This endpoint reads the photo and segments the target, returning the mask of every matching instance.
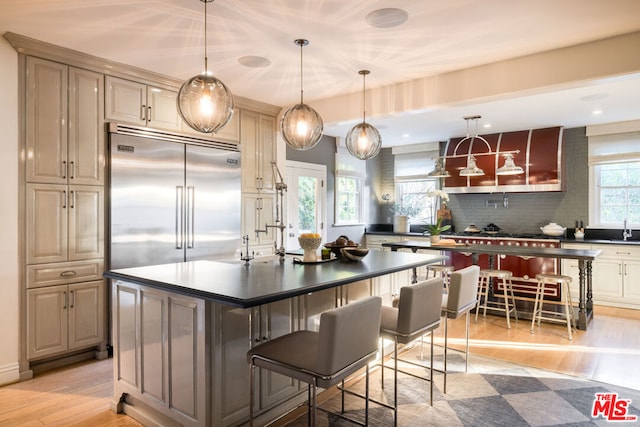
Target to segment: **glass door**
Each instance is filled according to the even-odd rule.
[[[301,162],[287,161],[287,170],[286,174],[287,186],[287,215],[288,227],[286,248],[292,250],[300,248],[297,238],[302,233],[316,233],[321,235],[323,243],[326,239],[325,214],[326,185],[326,166]]]

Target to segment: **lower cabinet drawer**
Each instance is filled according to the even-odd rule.
[[[37,288],[55,285],[82,282],[93,280],[102,280],[104,269],[104,263],[103,259],[91,260],[72,262],[31,265],[27,266],[27,288]]]

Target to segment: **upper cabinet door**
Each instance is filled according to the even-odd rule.
[[[162,89],[155,87],[147,87],[147,94],[148,105],[147,112],[147,126],[173,130],[180,130],[182,121],[177,111],[177,91]]]
[[[241,131],[242,175],[242,191],[273,191],[274,187],[273,180],[272,162],[276,160],[275,125],[275,118],[270,116],[265,115],[250,111],[242,110],[240,123]]]
[[[26,80],[26,166],[27,182],[66,183],[69,169],[67,154],[67,87],[68,67],[64,65],[54,62],[32,57],[27,57],[26,64],[27,71]]]
[[[182,122],[177,110],[177,91],[159,88],[123,79],[106,76],[106,119],[110,121],[128,123],[140,126],[147,126],[161,129],[174,130],[181,130]]]
[[[104,79],[102,74],[74,68],[69,68],[69,110],[68,143],[68,184],[99,185],[104,185],[105,165],[104,97]]]
[[[132,81],[106,76],[106,119],[118,122],[125,122],[145,126],[147,120],[146,85]]]

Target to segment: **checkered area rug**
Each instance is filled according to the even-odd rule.
[[[615,392],[617,401],[631,400],[623,404],[625,416],[638,417],[636,421],[616,422],[617,426],[640,425],[640,391],[577,378],[539,369],[525,367],[471,354],[468,372],[464,372],[464,354],[449,350],[448,358],[447,393],[443,393],[443,375],[435,372],[433,406],[429,406],[429,382],[403,374],[398,375],[398,426],[409,426],[597,426],[612,425],[607,416],[617,416],[615,411],[607,411],[607,404],[599,405],[597,417],[592,416],[596,394],[612,397]],[[381,389],[380,368],[373,368],[370,377],[370,395],[374,399],[391,404],[393,397],[393,370],[385,369],[385,387]],[[369,425],[374,426],[393,426],[393,411],[371,402],[369,412]],[[346,394],[345,414],[360,421],[364,421],[364,400]],[[355,425],[335,416],[318,411],[318,426],[351,426]],[[323,408],[340,411],[340,394],[321,404]],[[419,346],[404,354],[400,358],[415,361],[421,359]],[[365,381],[363,377],[347,384],[347,388],[362,393]],[[400,363],[401,368],[419,374],[429,374],[427,370]],[[287,425],[293,427],[308,425],[305,414]],[[434,356],[434,367],[442,368],[442,354]],[[425,344],[425,355],[429,348]]]

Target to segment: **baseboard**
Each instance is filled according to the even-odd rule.
[[[49,370],[58,368],[76,363],[87,360],[94,359],[96,355],[94,350],[88,350],[83,352],[43,362],[33,362],[30,366],[34,374],[39,374]]]
[[[6,364],[0,366],[0,386],[1,386],[20,381],[20,374],[19,365],[18,361],[13,363]]]

